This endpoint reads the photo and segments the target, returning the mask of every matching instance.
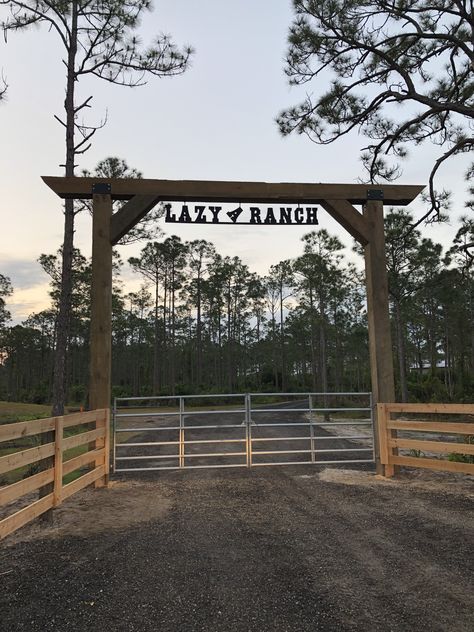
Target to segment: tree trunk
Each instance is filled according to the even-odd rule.
[[[449,399],[452,400],[453,396],[453,390],[452,373],[451,369],[452,365],[451,358],[451,353],[449,337],[448,332],[448,327],[446,315],[446,311],[444,309],[444,317],[445,321],[444,325],[445,333],[445,342],[444,346],[445,358],[445,385],[448,395]]]
[[[335,391],[340,391],[344,390],[343,384],[344,368],[344,353],[342,348],[341,350],[341,338],[343,334],[342,329],[340,333],[339,327],[337,307],[333,309],[334,332],[334,369],[335,373],[334,378]]]
[[[286,391],[286,373],[285,360],[284,337],[284,318],[283,314],[284,310],[283,300],[283,282],[280,282],[279,290],[280,306],[280,356],[281,378],[281,389],[283,392]]]
[[[74,200],[65,200],[64,211],[65,216],[62,255],[61,289],[59,311],[57,321],[57,336],[55,357],[53,391],[53,401],[52,416],[63,415],[66,401],[66,361],[70,324],[71,297],[72,291],[72,272],[74,229]],[[66,116],[66,154],[65,173],[66,177],[74,176],[74,131],[75,119],[74,102],[75,72],[74,68],[77,45],[77,10],[76,3],[72,2],[73,13],[72,18],[71,41],[68,53],[68,62],[67,85],[65,104]]]
[[[323,394],[323,405],[325,409],[329,406],[327,394],[328,390],[328,378],[327,355],[326,330],[326,323],[325,302],[324,298],[321,294],[319,298],[320,314],[320,319],[319,336],[320,340],[319,353],[319,358],[321,381],[321,390]],[[325,421],[329,421],[330,417],[328,412],[325,412],[324,417]]]
[[[65,216],[62,255],[61,288],[59,311],[57,319],[57,333],[54,366],[52,416],[63,416],[66,402],[66,367],[70,322],[72,283],[72,271],[74,228],[74,200],[66,200],[64,207]],[[71,28],[70,41],[68,51],[66,96],[64,105],[66,114],[66,149],[65,172],[66,177],[74,176],[74,160],[75,156],[74,143],[75,119],[74,100],[75,78],[75,61],[77,49],[77,3],[72,1]],[[49,443],[55,441],[55,432],[49,432],[42,435],[42,443]],[[44,497],[52,492],[53,484],[48,484],[40,489],[39,498]],[[54,456],[42,461],[42,469],[48,469],[54,465]],[[44,520],[52,522],[52,510],[44,513]]]
[[[272,353],[271,353],[273,372],[274,386],[276,391],[278,391],[279,384],[278,377],[277,364],[276,355],[275,350],[276,352],[276,327],[275,308],[272,303],[272,310],[271,315],[272,321]]]
[[[170,368],[171,390],[171,394],[175,396],[176,387],[175,380],[176,382],[175,370],[176,372],[175,357],[175,326],[176,322],[175,305],[175,273],[174,264],[173,264],[171,280],[171,294],[170,298],[171,302],[171,345]]]
[[[436,374],[437,364],[436,332],[436,322],[434,312],[434,307],[433,303],[430,303],[429,318],[429,329],[427,333],[428,335],[429,348],[430,358],[430,365],[431,375],[433,378]]]
[[[160,389],[160,376],[159,361],[160,363],[159,348],[159,324],[158,320],[159,308],[159,284],[157,276],[155,279],[155,294],[154,317],[154,340],[153,363],[153,394],[158,396]]]
[[[323,393],[327,393],[328,387],[328,375],[327,364],[326,341],[326,330],[325,315],[323,311],[321,314],[319,331],[320,337],[320,347],[319,351],[320,355],[321,379],[321,388]]]
[[[406,369],[406,359],[405,340],[400,304],[398,299],[394,299],[394,305],[396,329],[397,351],[399,367],[400,387],[400,395],[402,403],[408,402],[408,393]]]
[[[202,378],[202,319],[201,310],[202,312],[201,303],[201,274],[199,269],[197,280],[197,306],[196,304],[197,310],[196,337],[197,337],[197,356],[196,377],[196,381],[198,388],[201,384]]]
[[[314,308],[313,293],[312,288],[309,289],[310,303],[310,328],[311,336],[310,334],[311,357],[311,378],[312,390],[315,391],[317,390],[317,370],[316,368],[317,364],[315,343],[316,345],[316,336],[315,319]]]
[[[163,342],[162,365],[162,383],[166,386],[168,377],[167,372],[167,357],[168,353],[167,334],[167,316],[168,294],[168,275],[166,271],[164,282],[164,288],[163,311]]]

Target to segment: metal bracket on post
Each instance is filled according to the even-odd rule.
[[[92,193],[93,195],[98,194],[106,195],[107,194],[111,194],[111,184],[107,183],[95,183],[92,187]]]
[[[379,189],[368,189],[367,192],[367,200],[383,201],[384,199],[384,194],[383,190]]]

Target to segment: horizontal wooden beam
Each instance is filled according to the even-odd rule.
[[[87,464],[94,463],[99,457],[103,462],[108,456],[108,452],[106,456],[105,448],[84,453],[76,457],[67,460],[63,462],[63,474],[64,476]]]
[[[464,443],[423,440],[397,438],[388,440],[389,447],[396,448],[408,449],[439,453],[450,453],[474,455],[474,444],[468,444]]]
[[[0,425],[0,442],[3,442],[44,433],[55,429],[56,418],[50,418],[33,420],[8,424]],[[104,409],[72,414],[63,417],[63,428],[95,422],[99,419],[103,418],[106,413]]]
[[[51,468],[43,471],[12,484],[0,487],[0,506],[2,506],[25,495],[26,494],[36,490],[54,480],[54,469]]]
[[[37,420],[0,425],[0,442],[9,441],[43,433],[54,430],[55,426],[55,418],[49,418]]]
[[[49,494],[41,499],[29,505],[0,521],[0,540],[40,515],[44,513],[53,507],[53,494]]]
[[[95,422],[98,420],[103,418],[106,414],[106,409],[98,409],[90,411],[75,413],[63,417],[63,427],[66,428],[79,425],[83,425]]]
[[[422,457],[394,456],[390,456],[390,464],[419,468],[426,468],[435,470],[446,471],[461,473],[474,474],[474,464],[462,462],[449,461],[444,459],[433,459]]]
[[[417,431],[437,433],[470,435],[474,433],[474,424],[461,422],[462,423],[442,422],[416,421],[395,421],[389,420],[386,427],[390,430]]]
[[[385,405],[388,413],[409,413],[432,414],[467,414],[474,415],[474,404],[460,404],[430,403],[387,403]]]
[[[105,436],[105,428],[97,428],[97,429],[75,435],[65,438],[62,442],[63,450],[65,451],[85,444],[94,441],[98,438]]]
[[[424,185],[393,185],[302,183],[284,183],[172,180],[142,179],[101,179],[93,178],[44,176],[43,180],[60,198],[88,199],[92,198],[92,186],[98,184],[111,184],[111,197],[115,200],[128,200],[137,195],[154,196],[157,201],[182,201],[234,203],[267,203],[272,204],[305,202],[306,203],[320,203],[325,200],[346,200],[353,204],[363,204],[368,200],[368,189],[376,189],[382,193],[384,203],[392,205],[407,205],[416,198],[423,189]]]
[[[54,443],[49,443],[44,445],[16,452],[0,457],[0,474],[22,467],[54,455],[55,451],[55,447]]]
[[[105,469],[103,465],[99,467],[94,469],[85,474],[68,484],[63,487],[62,496],[63,500],[67,498],[78,491],[89,485],[93,483],[97,480],[105,475]]]

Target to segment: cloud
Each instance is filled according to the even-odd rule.
[[[10,257],[0,256],[0,273],[10,278],[14,291],[12,296],[7,297],[6,302],[8,311],[11,313],[12,319],[11,324],[17,324],[23,321],[31,314],[47,308],[50,304],[50,298],[48,294],[49,286],[49,277],[42,269],[38,262],[30,259],[25,259]]]
[[[48,277],[37,261],[26,259],[19,259],[1,256],[0,259],[0,273],[10,278],[12,284],[15,289],[25,290],[39,286],[48,282]]]
[[[14,291],[13,295],[7,300],[6,306],[12,317],[12,324],[18,324],[28,318],[31,314],[39,312],[50,307],[51,302],[48,293],[48,286],[44,284],[27,289]]]
[[[20,323],[27,319],[31,314],[41,311],[42,305],[35,302],[25,302],[19,303],[10,304],[7,306],[12,318],[11,319],[11,324],[15,325]]]

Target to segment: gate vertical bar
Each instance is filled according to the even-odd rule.
[[[250,468],[252,467],[252,449],[251,426],[251,396],[248,392],[245,396],[245,410],[246,432],[246,451],[247,467]]]
[[[112,416],[112,470],[115,474],[116,464],[116,422],[117,404],[117,400],[118,399],[114,398]]]
[[[252,465],[252,411],[251,394],[249,394],[249,424],[248,428],[249,444],[249,454],[250,464],[249,466],[251,469]]]
[[[184,401],[181,396],[179,399],[179,467],[182,468],[184,467]]]
[[[370,412],[371,426],[372,437],[373,455],[373,459],[375,463],[376,461],[376,446],[375,419],[373,403],[373,396],[370,392],[369,399]]]
[[[315,447],[314,438],[313,415],[313,411],[312,413],[313,405],[313,400],[312,395],[309,395],[309,416],[310,430],[310,434],[311,440],[310,438],[311,448],[311,460],[313,464],[315,461]]]

